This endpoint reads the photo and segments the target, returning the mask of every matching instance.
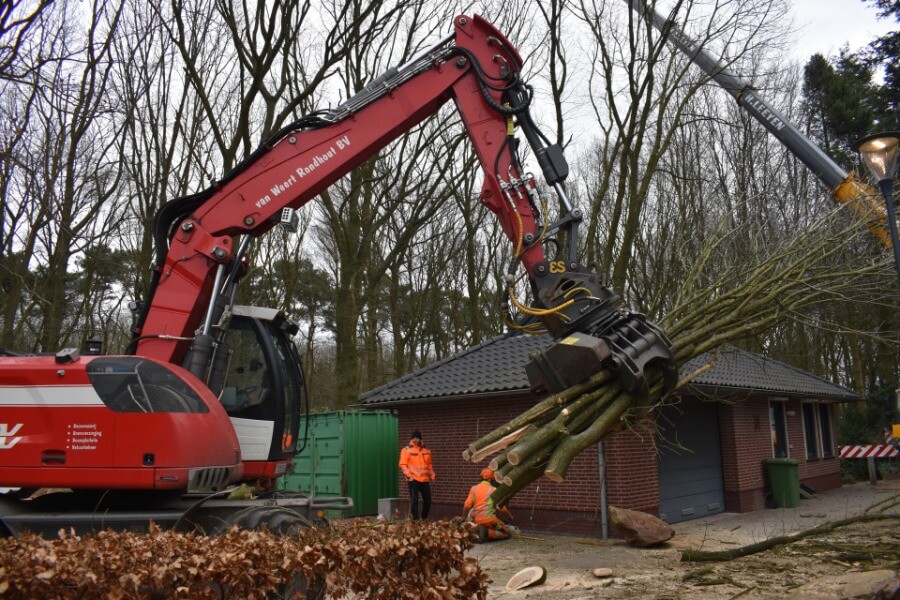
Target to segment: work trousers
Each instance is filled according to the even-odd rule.
[[[419,496],[421,493],[422,503],[421,519],[427,519],[431,504],[431,491],[429,482],[422,482],[415,480],[408,481],[408,486],[410,497],[410,511],[413,519],[420,519],[419,506]]]
[[[509,538],[510,534],[509,530],[503,522],[495,516],[491,517],[484,517],[475,519],[475,523],[484,528],[485,541],[491,541],[504,540]],[[480,532],[478,537],[481,538]]]

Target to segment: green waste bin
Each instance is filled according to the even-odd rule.
[[[799,506],[800,500],[799,460],[787,458],[775,458],[764,461],[767,469],[773,497],[777,506],[781,508],[795,508]]]

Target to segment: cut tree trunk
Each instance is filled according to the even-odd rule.
[[[681,556],[681,562],[717,562],[726,561],[764,551],[783,545],[792,543],[806,538],[824,534],[839,528],[854,524],[883,520],[900,520],[900,515],[863,515],[826,523],[794,534],[774,537],[763,541],[738,548],[719,551],[705,551],[690,549],[683,550]]]

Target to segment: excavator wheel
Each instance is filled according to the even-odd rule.
[[[231,527],[236,526],[240,529],[258,530],[265,529],[280,536],[287,535],[293,535],[305,528],[313,526],[311,522],[298,513],[285,507],[273,506],[256,506],[243,509],[230,516],[214,531],[212,535],[219,535],[228,531]],[[297,571],[288,582],[280,586],[277,592],[268,596],[272,598],[288,598],[301,597],[318,600],[325,598],[326,588],[324,578],[318,575],[311,583]]]
[[[240,529],[257,530],[266,529],[277,535],[293,535],[306,528],[313,526],[311,522],[298,513],[285,507],[273,506],[252,506],[236,512],[228,517],[213,531],[213,535],[220,535],[228,531],[231,527],[236,526]]]

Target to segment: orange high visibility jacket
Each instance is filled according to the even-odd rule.
[[[433,469],[431,452],[423,443],[416,445],[411,441],[408,445],[401,450],[399,465],[407,479],[411,479],[422,482],[427,482],[435,479],[435,474]]]
[[[464,506],[464,512],[472,510],[468,515],[469,519],[476,521],[495,517],[496,510],[491,495],[495,489],[489,481],[483,480],[478,484],[471,487]]]

